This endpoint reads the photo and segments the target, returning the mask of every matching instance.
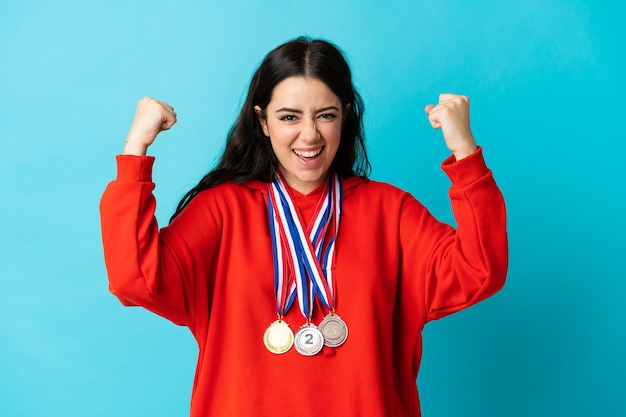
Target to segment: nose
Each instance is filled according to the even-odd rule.
[[[303,141],[310,142],[315,142],[319,137],[319,133],[317,127],[316,120],[314,119],[305,118],[303,123],[301,133],[300,131],[300,136]]]

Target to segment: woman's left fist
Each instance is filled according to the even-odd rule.
[[[425,111],[433,128],[437,129],[441,129],[447,146],[454,154],[457,160],[462,159],[476,151],[477,147],[470,128],[469,111],[469,98],[465,96],[445,93],[439,95],[439,101],[437,105],[430,104],[425,107]]]

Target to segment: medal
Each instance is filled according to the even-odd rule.
[[[306,321],[293,338],[293,343],[300,354],[307,356],[312,356],[320,352],[324,345],[336,348],[345,342],[348,332],[345,322],[335,312],[335,300],[334,255],[343,199],[343,187],[337,174],[329,175],[328,182],[309,227],[305,228],[305,224],[281,175],[278,171],[276,180],[268,186],[268,202],[270,231],[274,260],[274,277],[277,311],[279,320],[287,311],[296,297],[298,301],[299,309]],[[311,322],[316,297],[330,312],[322,322],[323,327],[319,329]],[[264,339],[269,350],[275,353],[285,353],[292,345],[284,342],[285,350],[278,344],[267,342],[272,325],[266,332]]]
[[[280,232],[280,226],[277,221],[272,215],[272,203],[270,198],[270,231],[272,238],[272,248],[275,267],[274,270],[274,287],[278,319],[271,324],[266,330],[263,337],[264,344],[271,353],[278,354],[282,354],[288,351],[292,347],[294,339],[294,333],[286,322],[282,320],[283,315],[288,311],[295,297],[295,282],[289,279],[289,259],[285,259],[283,246],[281,240],[278,236]]]
[[[294,346],[299,353],[305,356],[312,356],[320,352],[324,345],[324,338],[316,326],[311,323],[305,323],[295,335]]]
[[[294,336],[292,331],[287,323],[280,319],[278,319],[271,324],[264,333],[264,344],[269,351],[275,354],[281,354],[286,352],[290,349],[294,342]]]
[[[341,317],[334,313],[329,313],[322,321],[319,326],[319,330],[323,336],[325,345],[329,347],[337,347],[343,344],[347,338],[348,334],[348,327]]]

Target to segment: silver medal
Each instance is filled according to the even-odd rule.
[[[325,345],[331,347],[337,347],[341,345],[346,341],[348,334],[348,327],[341,317],[333,313],[329,313],[322,321],[319,326],[319,330],[323,336]]]
[[[321,333],[316,326],[311,323],[305,323],[298,331],[295,336],[294,345],[297,351],[304,356],[312,356],[320,352],[324,345],[324,339]]]
[[[264,343],[267,349],[274,354],[281,354],[287,352],[293,344],[294,340],[294,336],[292,331],[287,323],[280,319],[273,322],[267,329],[264,334]]]

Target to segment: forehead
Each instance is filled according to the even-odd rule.
[[[269,106],[276,105],[282,106],[288,104],[291,106],[297,105],[301,106],[332,105],[340,105],[341,101],[324,82],[316,78],[308,77],[288,77],[275,86],[272,95]]]

